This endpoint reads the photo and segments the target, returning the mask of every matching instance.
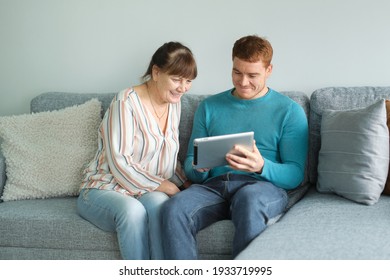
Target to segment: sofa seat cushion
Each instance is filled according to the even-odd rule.
[[[76,206],[77,198],[73,197],[63,198],[42,199],[4,202],[0,203],[0,259],[23,259],[27,258],[40,259],[90,259],[120,258],[120,254],[116,234],[102,231],[78,215]],[[200,259],[231,259],[231,247],[234,231],[234,227],[231,221],[225,220],[214,224],[201,231],[198,236]],[[36,254],[30,254],[35,250]]]
[[[231,220],[223,220],[213,224],[199,232],[197,236],[199,254],[201,259],[206,259],[210,260],[215,259],[232,259],[232,247],[234,231],[234,226]]]
[[[104,232],[77,215],[76,208],[76,198],[72,197],[66,198],[40,199],[33,200],[12,201],[0,203],[0,247],[14,247],[75,250],[114,250],[119,251],[116,236],[115,234]]]
[[[390,233],[390,197],[382,195],[377,204],[370,206],[359,204],[333,194],[324,194],[318,193],[313,186],[306,195],[304,199],[299,202],[287,212],[279,222],[268,228],[249,245],[237,258],[242,260],[249,259],[288,260],[329,260],[390,259],[390,244],[385,237]]]

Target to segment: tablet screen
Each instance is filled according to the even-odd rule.
[[[228,134],[224,135],[207,137],[194,139],[194,144],[193,142],[194,150],[194,168],[210,168],[218,166],[222,166],[228,164],[225,158],[227,153],[237,144],[242,145],[249,149],[253,146],[254,132],[243,132],[245,133]]]

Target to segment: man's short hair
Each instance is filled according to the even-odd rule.
[[[269,41],[263,38],[256,35],[251,35],[240,38],[236,41],[233,47],[232,54],[232,60],[236,57],[242,60],[250,62],[256,62],[260,60],[263,62],[265,67],[268,67],[271,63],[272,58],[273,54],[273,49]]]

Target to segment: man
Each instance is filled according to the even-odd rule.
[[[269,220],[284,211],[288,201],[287,190],[296,188],[303,181],[308,144],[308,125],[306,116],[301,106],[289,98],[266,86],[266,82],[272,72],[272,61],[273,50],[271,44],[263,38],[256,36],[247,36],[235,41],[232,54],[233,61],[232,80],[234,88],[207,98],[200,104],[195,114],[192,133],[184,166],[187,177],[194,183],[187,189],[175,195],[162,206],[164,251],[167,259],[198,259],[196,239],[197,232],[215,222],[224,219],[231,219],[235,226],[235,234],[233,242],[233,257],[237,256],[249,243],[265,229]],[[254,131],[255,140],[251,151],[237,144],[232,153],[225,155],[229,165],[206,169],[197,170],[193,168],[193,139],[203,137],[243,132]]]

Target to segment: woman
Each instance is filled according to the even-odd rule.
[[[115,96],[103,119],[99,129],[99,139],[97,153],[86,169],[78,201],[78,211],[81,216],[103,230],[117,233],[122,259],[163,259],[160,223],[160,207],[169,197],[179,192],[179,188],[186,180],[177,159],[179,148],[179,125],[181,108],[179,99],[190,89],[192,81],[197,75],[197,67],[192,52],[185,46],[177,42],[169,42],[161,46],[153,55],[148,68],[143,77],[144,83],[122,91]]]

